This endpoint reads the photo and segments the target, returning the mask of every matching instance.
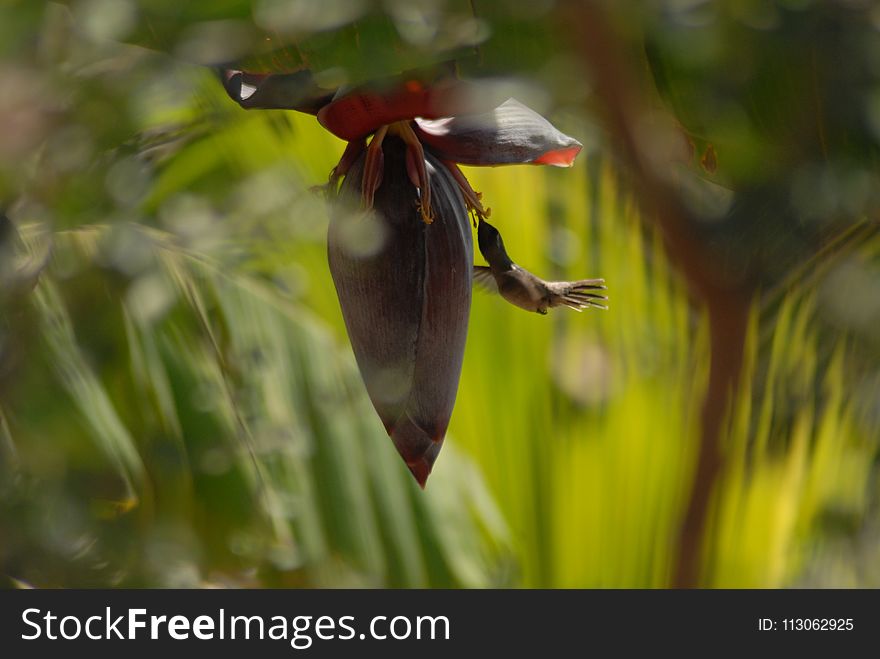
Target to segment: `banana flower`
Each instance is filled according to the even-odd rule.
[[[488,211],[457,165],[490,166],[527,163],[569,167],[583,146],[512,97],[499,103],[485,97],[476,83],[463,81],[443,70],[405,74],[348,89],[328,90],[318,87],[309,71],[268,75],[226,69],[221,76],[227,93],[244,108],[290,109],[313,114],[324,128],[347,142],[343,155],[330,174],[328,190],[340,198],[332,210],[328,236],[329,264],[349,338],[369,397],[396,448],[420,486],[424,486],[440,450],[452,415],[463,359],[474,280],[494,277],[505,299],[524,308],[545,313],[547,308],[561,304],[578,309],[602,306],[604,281],[544,282],[511,262],[495,229],[486,222]],[[491,268],[474,267],[470,217],[480,224],[480,246]],[[365,250],[351,224],[363,223],[380,237],[376,244]],[[557,291],[557,298],[528,301],[529,291]],[[528,291],[511,291],[510,274],[519,274]]]

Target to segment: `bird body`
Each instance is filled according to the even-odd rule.
[[[566,306],[579,312],[588,307],[607,309],[607,297],[600,292],[605,290],[604,279],[588,279],[573,281],[545,281],[513,262],[507,253],[501,235],[494,226],[481,219],[478,228],[478,242],[480,250],[489,266],[474,266],[474,281],[487,290],[499,293],[505,300],[525,310],[545,314],[553,307]]]

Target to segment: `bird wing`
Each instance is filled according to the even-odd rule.
[[[580,312],[587,308],[607,309],[607,295],[604,295],[605,287],[604,279],[587,279],[570,282],[545,282],[550,294],[550,307],[566,306]]]
[[[498,285],[490,268],[485,266],[477,266],[475,265],[473,269],[473,276],[474,284],[486,293],[499,294]]]

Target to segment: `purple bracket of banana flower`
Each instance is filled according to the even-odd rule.
[[[372,217],[366,219],[350,210],[356,206],[367,158],[357,160],[340,187],[341,203],[334,205],[328,236],[329,263],[350,341],[363,379],[372,402],[396,448],[419,483],[423,487],[442,444],[455,401],[464,352],[471,303],[473,248],[468,214],[455,180],[438,160],[427,153],[424,167],[434,190],[434,208],[438,220],[430,225],[419,220],[418,192],[406,172],[406,146],[401,139],[389,137],[383,145],[386,170],[382,185],[376,192]],[[378,247],[366,251],[350,224],[372,221],[382,238]]]
[[[315,114],[322,126],[348,143],[339,164],[331,171],[328,190],[339,193],[341,203],[334,205],[328,236],[329,263],[349,338],[370,399],[400,455],[423,488],[441,447],[452,413],[463,360],[473,282],[473,244],[468,212],[482,222],[489,213],[457,164],[492,166],[529,163],[569,167],[583,146],[514,98],[490,103],[475,82],[463,81],[443,70],[411,73],[349,89],[322,90],[306,70],[288,74],[264,74],[227,70],[221,75],[227,94],[244,108],[289,109]],[[378,246],[365,250],[353,237],[366,226],[379,235]],[[546,311],[547,304],[536,302],[534,310]]]

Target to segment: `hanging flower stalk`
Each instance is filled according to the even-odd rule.
[[[442,445],[454,405],[464,352],[474,278],[518,307],[542,313],[555,306],[604,308],[603,279],[548,283],[512,262],[498,231],[485,220],[490,213],[457,164],[490,166],[528,163],[570,167],[582,144],[558,131],[547,120],[513,98],[496,105],[485,102],[475,86],[445,72],[402,76],[348,90],[327,91],[317,87],[308,71],[266,75],[224,70],[223,81],[229,95],[244,108],[287,108],[314,114],[325,128],[348,143],[339,163],[331,172],[328,189],[340,197],[332,212],[328,236],[329,263],[350,341],[370,399],[398,451],[423,488]],[[479,246],[489,266],[474,266],[469,213],[478,225]],[[365,249],[360,232],[367,228],[377,239]]]

